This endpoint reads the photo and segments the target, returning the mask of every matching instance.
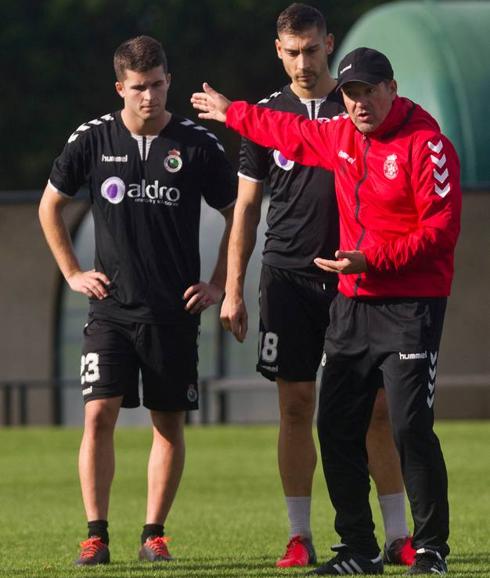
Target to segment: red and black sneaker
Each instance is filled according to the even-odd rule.
[[[384,550],[383,561],[389,564],[410,566],[414,563],[415,559],[416,550],[413,548],[411,536],[406,536],[398,539],[391,543],[389,547],[385,544]]]
[[[171,540],[167,537],[155,536],[151,536],[144,542],[139,551],[139,559],[151,562],[171,561],[173,559],[168,550],[167,543]]]
[[[80,556],[75,562],[76,565],[87,565],[108,564],[110,561],[110,553],[107,545],[97,536],[93,536],[80,543],[81,549]]]
[[[288,542],[284,556],[276,562],[276,566],[282,568],[301,566],[306,566],[317,563],[316,554],[311,539],[296,535],[291,538]]]

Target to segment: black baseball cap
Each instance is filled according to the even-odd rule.
[[[341,61],[338,67],[338,79],[337,90],[347,83],[355,81],[372,85],[376,85],[385,80],[393,80],[393,69],[387,57],[380,52],[374,49],[364,47],[360,47],[347,54]]]

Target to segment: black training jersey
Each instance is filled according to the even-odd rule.
[[[88,184],[95,223],[95,270],[104,272],[111,281],[108,298],[100,301],[92,298],[90,309],[92,316],[150,323],[176,322],[190,317],[184,310],[183,292],[191,285],[198,282],[200,277],[199,232],[201,195],[211,207],[220,210],[234,203],[236,192],[236,179],[224,155],[223,148],[214,135],[192,121],[174,114],[158,136],[139,136],[131,134],[122,121],[120,111],[81,125],[70,137],[61,155],[55,160],[50,177],[50,184],[64,195],[74,196],[82,185]]]
[[[262,147],[246,139],[242,139],[240,155],[239,177],[259,182],[265,181],[270,187],[271,191],[270,203],[267,218],[267,228],[263,259],[264,264],[295,271],[301,274],[316,277],[334,285],[339,281],[336,275],[324,272],[314,265],[313,259],[318,256],[332,259],[339,242],[338,212],[335,194],[333,173],[320,168],[302,166],[284,157],[280,151]],[[322,99],[307,100],[298,98],[288,85],[282,90],[259,102],[259,105],[276,110],[301,114],[312,119],[333,117],[344,111],[339,95],[335,91]]]

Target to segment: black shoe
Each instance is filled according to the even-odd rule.
[[[415,561],[406,574],[408,575],[425,574],[430,574],[443,575],[447,573],[447,566],[443,557],[437,551],[421,548],[416,551]]]
[[[110,561],[110,555],[108,547],[98,536],[93,536],[80,543],[81,549],[80,556],[75,562],[76,565],[89,565],[108,564]]]
[[[344,575],[363,574],[378,575],[383,574],[384,569],[381,554],[375,558],[371,559],[360,554],[354,552],[347,546],[342,544],[337,546],[333,546],[332,550],[339,553],[324,565],[320,566],[307,574],[311,576],[318,575]]]
[[[169,538],[165,536],[162,537],[158,536],[151,536],[144,542],[139,551],[139,559],[151,562],[168,562],[172,560],[172,556],[170,554],[167,545]]]

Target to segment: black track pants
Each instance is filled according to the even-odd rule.
[[[339,294],[332,304],[330,325],[327,331],[325,346],[326,359],[322,377],[318,416],[318,430],[324,471],[330,496],[336,512],[335,527],[343,542],[360,553],[373,557],[378,554],[379,548],[373,533],[374,527],[368,499],[370,484],[367,464],[366,437],[378,383],[376,374],[381,369],[396,445],[400,454],[404,479],[414,521],[414,548],[428,547],[437,550],[445,557],[449,551],[447,541],[449,530],[446,469],[438,439],[433,430],[434,416],[433,412],[436,366],[446,304],[446,298],[413,299],[353,300]]]

